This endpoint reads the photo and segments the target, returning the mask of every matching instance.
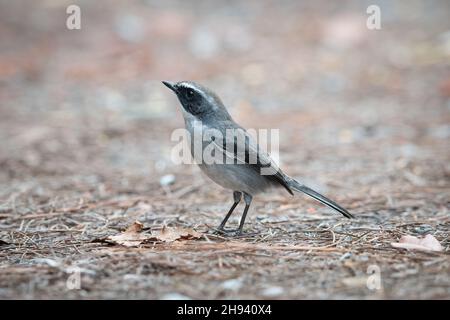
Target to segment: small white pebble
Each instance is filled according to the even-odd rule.
[[[284,289],[281,287],[276,286],[272,286],[267,288],[262,291],[262,295],[266,297],[274,297],[282,295],[284,293]]]
[[[141,276],[140,276],[136,274],[125,274],[123,277],[124,280],[127,281],[133,281],[137,282],[141,280]]]
[[[230,279],[225,281],[221,284],[221,288],[227,290],[236,291],[240,289],[242,285],[242,280],[240,279]]]
[[[175,181],[175,176],[172,174],[167,174],[169,175],[165,175],[160,178],[160,185],[163,186],[167,186],[173,184]]]
[[[176,293],[166,293],[168,294],[164,294],[161,298],[163,300],[191,300],[191,298],[182,294]]]
[[[341,261],[342,261],[351,257],[352,255],[352,253],[351,252],[347,252],[343,254],[339,259]]]
[[[40,264],[43,265],[43,264],[47,265],[51,267],[58,267],[62,264],[60,262],[52,259],[46,258],[38,258],[33,260],[36,264]]]

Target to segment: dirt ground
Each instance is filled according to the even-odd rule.
[[[450,26],[448,1],[380,1],[382,29],[366,29],[366,7],[379,1],[294,2],[258,1],[163,1],[0,1],[0,299],[218,299],[450,299]],[[357,217],[350,221],[300,194],[293,197],[281,190],[255,197],[242,238],[223,237],[212,233],[232,204],[232,193],[212,184],[194,165],[175,165],[171,160],[171,133],[184,125],[177,101],[159,80],[197,80],[218,92],[236,120],[246,128],[280,128],[280,160],[284,171],[336,200]],[[156,241],[130,247],[105,243],[104,238],[118,234],[136,221],[143,223],[146,235],[166,227],[189,227],[202,234],[201,238],[171,242]],[[406,234],[421,238],[432,234],[445,249],[441,252],[406,250],[391,246]],[[82,30],[66,30],[66,6],[78,3],[82,12]],[[233,214],[229,227],[238,225],[240,213]]]

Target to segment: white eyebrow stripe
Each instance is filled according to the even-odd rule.
[[[194,90],[199,93],[202,94],[202,91],[200,90],[196,87],[195,86],[188,83],[183,82],[183,83],[180,84],[181,87],[188,88]]]

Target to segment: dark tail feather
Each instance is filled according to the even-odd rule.
[[[289,187],[297,191],[302,192],[317,200],[322,203],[331,208],[339,212],[343,215],[348,218],[354,218],[352,214],[351,214],[345,209],[333,201],[329,199],[310,188],[306,186],[302,185],[295,180],[291,178],[290,180],[289,178]]]

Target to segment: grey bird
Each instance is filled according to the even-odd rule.
[[[238,229],[231,231],[236,235],[242,234],[244,224],[253,196],[274,187],[282,187],[293,196],[293,191],[302,192],[349,218],[354,218],[348,211],[333,201],[304,185],[282,172],[266,152],[260,149],[255,140],[240,126],[234,121],[217,95],[207,88],[194,82],[186,81],[174,82],[162,81],[164,85],[173,91],[177,96],[182,106],[182,110],[186,128],[191,138],[191,153],[196,161],[199,155],[194,152],[194,145],[195,129],[204,132],[216,132],[205,139],[200,136],[200,145],[203,152],[208,145],[212,144],[215,150],[223,161],[207,163],[201,159],[197,163],[203,172],[216,183],[225,188],[233,191],[234,203],[217,229],[221,232],[226,233],[225,228],[226,223],[243,196],[245,202],[245,206]],[[226,134],[227,130],[235,133],[231,137]],[[269,171],[271,174],[262,174],[263,170]]]

